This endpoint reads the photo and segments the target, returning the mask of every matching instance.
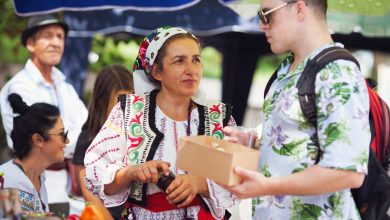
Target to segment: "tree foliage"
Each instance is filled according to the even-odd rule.
[[[13,7],[12,0],[1,0],[0,9],[1,13],[0,18],[0,47],[1,51],[0,56],[0,64],[19,63],[25,62],[28,56],[28,52],[21,43],[20,39],[21,33],[25,27],[27,19],[19,17],[14,13],[14,9]]]

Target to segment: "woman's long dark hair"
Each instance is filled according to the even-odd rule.
[[[94,138],[103,125],[107,118],[109,113],[108,106],[110,102],[111,96],[115,93],[121,90],[134,90],[132,73],[127,69],[120,65],[112,65],[104,68],[99,72],[97,78],[95,82],[93,91],[90,102],[88,107],[89,113],[87,120],[83,126],[83,130],[87,130],[91,138]]]
[[[13,147],[17,158],[22,159],[27,156],[30,152],[32,148],[32,136],[37,133],[42,136],[46,140],[50,138],[45,134],[54,127],[60,115],[59,109],[55,106],[45,103],[36,103],[30,106],[27,105],[22,99],[20,95],[13,93],[9,95],[8,100],[9,101],[14,113],[18,114],[13,121],[13,129],[10,136],[13,142]]]

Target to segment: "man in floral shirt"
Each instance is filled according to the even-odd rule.
[[[355,63],[344,60],[336,60],[317,73],[315,84],[317,115],[317,129],[304,117],[299,103],[296,84],[308,61],[324,49],[333,46],[344,47],[332,41],[326,21],[327,0],[292,1],[288,0],[263,0],[259,14],[261,21],[261,26],[274,53],[278,54],[290,52],[287,58],[278,68],[277,78],[270,88],[263,105],[264,120],[260,154],[259,173],[236,167],[235,172],[244,178],[241,184],[226,188],[242,198],[259,197],[254,218],[255,219],[361,219],[349,189],[361,187],[367,170],[370,138],[369,113],[369,100],[364,79]],[[236,131],[226,126],[225,131],[233,136]],[[319,144],[314,140],[318,134]]]

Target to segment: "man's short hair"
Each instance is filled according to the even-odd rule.
[[[308,6],[314,8],[314,9],[319,17],[326,20],[326,15],[328,6],[327,1],[328,0],[301,0],[304,1],[307,5]],[[283,1],[287,2],[290,0],[285,0]]]

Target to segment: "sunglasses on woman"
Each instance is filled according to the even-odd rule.
[[[271,9],[267,10],[268,9],[263,10],[259,10],[257,13],[260,20],[263,25],[266,25],[270,23],[271,21],[271,17],[272,13],[280,9],[289,4],[296,3],[297,1],[298,0],[293,0],[284,3]]]
[[[62,131],[62,132],[55,134],[45,134],[48,135],[58,135],[63,137],[63,142],[65,143],[67,139],[68,133],[68,131]]]

